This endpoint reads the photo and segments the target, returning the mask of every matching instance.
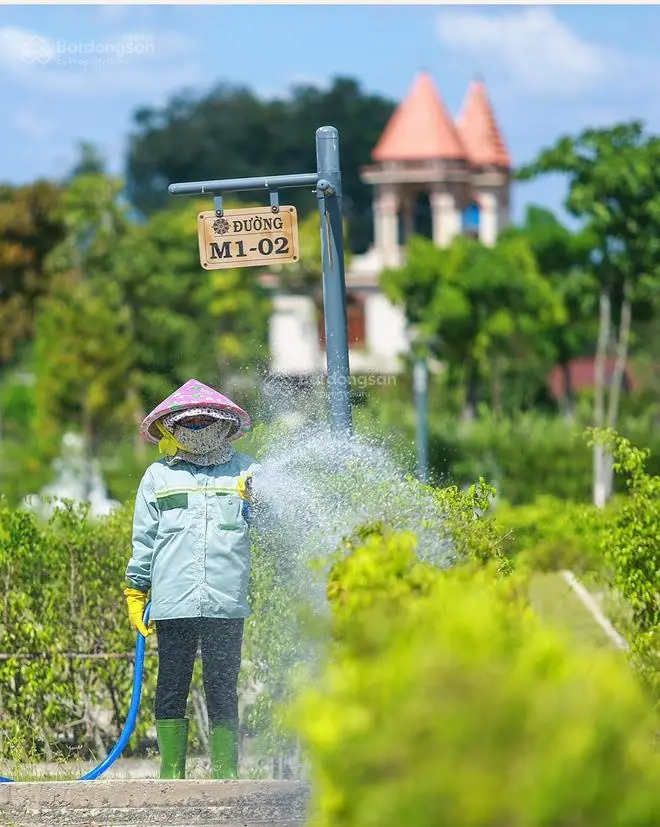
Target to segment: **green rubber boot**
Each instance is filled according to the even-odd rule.
[[[224,725],[211,727],[209,737],[211,761],[211,778],[216,779],[231,779],[237,777],[238,763],[238,741],[236,728]]]
[[[157,737],[161,759],[160,774],[160,779],[184,779],[185,777],[189,721],[185,719],[164,719],[156,722]]]

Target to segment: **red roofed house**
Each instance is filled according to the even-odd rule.
[[[354,257],[346,274],[351,369],[353,373],[399,373],[401,356],[409,347],[403,311],[391,305],[378,286],[383,269],[402,264],[406,238],[420,229],[424,213],[430,216],[430,236],[438,246],[447,246],[456,235],[463,233],[477,236],[484,244],[492,245],[509,220],[511,161],[482,81],[476,79],[468,89],[458,118],[452,119],[428,72],[419,73],[407,95],[394,111],[372,153],[372,164],[360,170],[363,181],[373,186],[374,237],[372,247],[363,255]],[[276,295],[276,311],[271,323],[272,373],[289,376],[314,374],[324,370],[323,332],[318,323],[318,310],[308,296]]]
[[[559,365],[554,366],[549,375],[548,380],[549,389],[554,399],[560,401],[566,397],[567,393],[574,393],[588,389],[592,390],[596,384],[595,357],[580,357],[572,360],[565,368]],[[624,393],[635,391],[641,386],[635,375],[631,366],[627,365],[625,369],[623,380],[623,389]],[[605,381],[609,384],[614,370],[615,360],[608,357],[605,362]]]

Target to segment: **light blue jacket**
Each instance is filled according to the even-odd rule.
[[[151,589],[151,620],[201,617],[240,618],[250,615],[247,599],[250,570],[250,546],[244,500],[239,493],[239,482],[260,466],[246,454],[235,453],[230,461],[221,465],[203,467],[180,461],[170,466],[166,460],[157,461],[148,467],[140,483],[136,497],[133,530],[133,553],[126,570],[126,579],[131,586],[146,592]]]

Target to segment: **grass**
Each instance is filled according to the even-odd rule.
[[[15,765],[13,771],[7,767],[0,771],[0,775],[11,778],[14,782],[39,782],[62,781],[76,781],[84,773],[76,774],[72,774],[70,770],[67,770],[66,765],[59,769],[49,772],[35,772],[31,769],[29,764],[25,765]]]
[[[558,573],[534,573],[530,583],[530,601],[535,611],[543,621],[558,628],[568,634],[577,644],[591,648],[613,648],[612,642],[571,588]]]

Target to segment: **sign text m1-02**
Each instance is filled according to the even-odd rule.
[[[283,206],[275,213],[270,207],[227,210],[219,217],[214,210],[198,214],[198,232],[200,263],[206,270],[240,268],[251,266],[264,266],[275,263],[296,263],[299,259],[298,225],[296,208],[291,206]]]

